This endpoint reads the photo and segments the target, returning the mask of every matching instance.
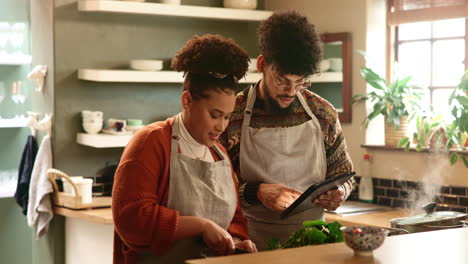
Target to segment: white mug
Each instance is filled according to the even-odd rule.
[[[92,120],[101,119],[102,121],[103,116],[103,112],[101,111],[96,111],[85,110],[81,111],[81,112],[83,120]]]

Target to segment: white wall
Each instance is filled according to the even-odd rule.
[[[329,32],[352,32],[352,84],[353,94],[366,93],[366,84],[360,75],[359,68],[367,64],[362,56],[354,51],[359,50],[366,50],[372,62],[367,62],[380,73],[384,74],[386,54],[385,43],[385,0],[379,0],[291,0],[287,1],[277,0],[269,0],[264,3],[267,10],[281,11],[294,9],[307,16],[316,27],[320,33]],[[380,178],[400,179],[429,182],[446,185],[468,186],[468,169],[460,162],[454,166],[449,165],[447,155],[437,156],[427,153],[404,152],[387,150],[369,150],[373,157],[372,176]],[[361,144],[384,144],[383,120],[377,120],[371,123],[367,132],[360,125],[366,114],[365,105],[360,105],[353,105],[352,123],[342,125],[344,133],[356,171],[360,172],[360,161],[365,150],[360,147]]]

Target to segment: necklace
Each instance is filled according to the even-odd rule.
[[[199,157],[196,155],[195,154],[191,148],[189,142],[188,143],[187,140],[184,139],[184,141],[186,141],[187,143],[187,146],[190,151],[197,160],[200,160],[205,159],[208,147],[205,146],[205,150],[203,156],[201,157]]]
[[[205,159],[208,147],[206,146],[205,145],[205,150],[203,156],[199,157],[196,155],[190,146],[190,142],[182,136],[179,138],[182,138],[186,143],[186,145],[189,150],[196,159],[199,160]],[[179,127],[179,131],[182,131],[182,128],[180,123],[180,121],[178,125]],[[183,122],[182,119],[181,117],[181,122]]]

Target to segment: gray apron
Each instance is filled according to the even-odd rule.
[[[227,156],[214,144],[214,149],[223,160],[215,162],[208,162],[191,158],[184,155],[178,152],[179,136],[180,134],[177,117],[172,127],[171,146],[170,169],[168,207],[179,211],[180,216],[199,216],[210,219],[223,228],[227,230],[234,216],[237,205],[237,195],[232,176],[231,164]],[[163,256],[154,256],[149,253],[139,253],[137,263],[184,263],[186,259],[191,259],[203,257],[202,253],[206,247],[201,237],[186,239],[176,241],[170,252]]]
[[[291,127],[257,128],[249,127],[254,104],[256,97],[256,87],[252,86],[249,90],[248,98],[241,130],[240,157],[240,175],[243,181],[282,184],[303,192],[311,185],[325,179],[327,167],[324,142],[321,128],[317,119],[310,109],[301,93],[296,94],[302,106],[311,118],[311,120],[299,125]],[[260,204],[249,206],[244,211],[249,223],[249,235],[259,250],[264,250],[269,240],[275,238],[283,242],[293,233],[302,227],[302,222],[308,220],[323,219],[323,209],[317,207],[310,201],[305,201],[298,209],[299,213],[281,221],[279,212],[273,211]]]

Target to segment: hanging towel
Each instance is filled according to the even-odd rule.
[[[46,135],[43,139],[40,145],[34,165],[31,177],[29,192],[29,201],[27,215],[28,225],[32,226],[36,224],[36,239],[38,239],[44,235],[47,231],[48,225],[53,216],[51,197],[50,195],[53,191],[52,184],[48,181],[47,174],[47,169],[52,168],[52,156],[50,136]]]
[[[27,142],[24,148],[21,159],[18,171],[18,179],[17,186],[14,197],[17,203],[22,209],[22,213],[26,216],[27,211],[29,196],[29,189],[32,171],[35,159],[37,154],[38,148],[37,142],[34,136],[30,135],[27,139]]]

